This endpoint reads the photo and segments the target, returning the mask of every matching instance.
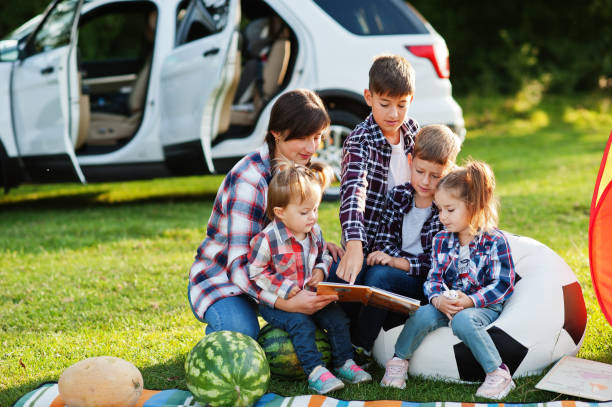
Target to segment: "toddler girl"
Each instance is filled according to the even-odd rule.
[[[324,394],[344,387],[344,383],[326,369],[315,343],[315,331],[318,326],[326,330],[332,350],[332,359],[337,376],[350,383],[358,383],[371,380],[371,376],[354,363],[349,331],[349,321],[338,304],[332,303],[311,315],[298,312],[289,312],[270,307],[265,303],[274,303],[273,298],[290,299],[302,290],[314,290],[317,284],[326,278],[332,261],[317,222],[318,211],[323,189],[327,183],[326,166],[314,162],[309,168],[283,160],[277,163],[277,170],[269,185],[266,212],[272,222],[251,240],[249,257],[249,276],[262,290],[260,298],[270,297],[268,301],[260,301],[259,313],[270,325],[288,332],[299,360],[308,378],[309,387],[319,393]]]
[[[381,385],[404,389],[410,358],[427,334],[440,327],[450,324],[454,334],[466,344],[486,374],[485,381],[476,392],[477,396],[495,399],[502,399],[515,387],[508,369],[485,328],[497,319],[502,310],[504,301],[512,295],[515,277],[514,266],[508,243],[503,234],[497,229],[497,202],[494,196],[495,179],[491,169],[483,162],[473,161],[447,175],[438,183],[435,195],[435,201],[440,211],[439,216],[446,230],[439,232],[433,239],[432,268],[424,285],[425,294],[431,303],[418,309],[414,316],[408,319],[395,345],[395,355],[387,364]]]

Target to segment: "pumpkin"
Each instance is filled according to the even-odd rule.
[[[109,356],[101,356],[86,359],[78,362],[64,370],[59,379],[58,386],[60,396],[67,407],[132,407],[139,398],[143,390],[143,379],[140,371],[131,363],[120,358]]]

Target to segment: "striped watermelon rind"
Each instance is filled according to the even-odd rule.
[[[270,369],[264,352],[255,340],[241,333],[228,331],[218,331],[207,335],[195,345],[188,355],[185,362],[186,383],[195,400],[202,404],[208,403],[212,406],[252,406],[267,390],[270,377]]]
[[[285,331],[274,327],[269,324],[260,330],[258,341],[265,354],[269,364],[272,375],[280,378],[289,379],[305,379],[306,376],[296,354],[288,333]],[[328,365],[331,360],[331,347],[325,333],[318,328],[315,334],[315,340],[318,350],[322,354],[324,364]]]

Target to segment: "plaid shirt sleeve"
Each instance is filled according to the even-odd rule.
[[[401,222],[402,214],[399,209],[397,201],[394,198],[396,194],[392,193],[387,199],[382,214],[378,232],[376,236],[375,245],[375,249],[383,252],[393,257],[401,257],[401,249],[397,242],[401,242],[401,236],[396,235],[399,228],[401,235]]]
[[[367,175],[366,162],[368,158],[367,146],[360,142],[361,136],[366,130],[361,127],[357,127],[345,141],[343,148],[341,191],[340,220],[342,231],[342,236],[344,243],[353,240],[359,240],[363,242],[367,242],[367,237],[364,225],[364,215],[366,203],[367,183]]]
[[[505,237],[500,231],[491,235],[486,234],[488,239],[489,235],[493,239],[493,243],[489,247],[489,253],[488,284],[469,296],[473,301],[476,307],[485,307],[497,303],[502,302],[513,294],[515,274],[513,261],[508,243]]]
[[[296,284],[292,281],[281,274],[276,272],[272,258],[271,253],[270,241],[265,231],[252,238],[251,247],[248,258],[249,263],[248,267],[250,279],[262,290],[258,298],[272,308],[278,297],[286,299],[290,291]]]
[[[445,270],[450,266],[451,260],[449,256],[440,255],[444,251],[445,239],[447,244],[448,242],[449,233],[445,231],[441,231],[434,237],[432,245],[432,252],[431,256],[432,262],[432,267],[424,284],[424,292],[430,302],[433,297],[441,295],[442,291],[444,290],[443,286],[444,282],[443,278]]]
[[[316,268],[319,268],[323,270],[326,280],[329,274],[329,269],[333,261],[333,259],[328,249],[327,250],[327,245],[322,235],[322,232],[318,225],[315,225],[315,229],[312,231],[316,233],[317,239],[317,249],[318,253],[313,270]]]
[[[262,225],[255,219],[261,219],[265,217],[265,194],[249,183],[238,180],[234,185],[227,199],[228,227],[228,255],[227,263],[231,281],[244,292],[256,299],[262,300],[260,296],[261,290],[250,280],[247,267],[250,238],[256,235],[261,231]]]

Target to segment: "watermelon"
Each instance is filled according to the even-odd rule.
[[[206,405],[206,403],[214,407],[227,406],[251,406],[267,391],[270,375],[270,370],[265,354],[257,342],[252,338],[241,333],[228,331],[218,331],[207,335],[195,345],[185,360],[186,382],[188,388],[199,403]]]
[[[259,333],[258,341],[264,351],[269,363],[271,373],[276,376],[286,379],[302,379],[306,378],[305,374],[295,352],[293,345],[287,332],[267,324]],[[318,328],[315,334],[315,341],[318,349],[323,356],[323,362],[327,365],[331,360],[331,347],[324,332]]]

